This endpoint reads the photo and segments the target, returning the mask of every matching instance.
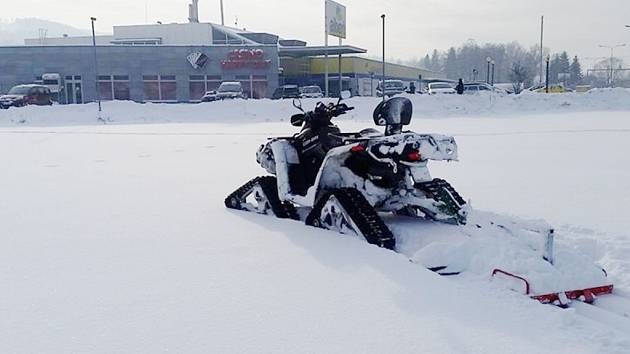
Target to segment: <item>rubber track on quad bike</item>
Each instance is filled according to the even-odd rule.
[[[358,190],[350,188],[344,188],[340,189],[335,189],[324,194],[316,204],[306,219],[306,225],[314,226],[315,219],[320,217],[322,209],[331,196],[335,196],[339,202],[365,238],[370,243],[393,251],[395,247],[395,237],[375,210]]]
[[[428,197],[437,201],[445,204],[447,211],[455,215],[458,213],[462,206],[463,206],[467,203],[463,198],[454,188],[450,183],[442,179],[435,179],[429,182],[417,183],[414,187],[426,193]]]
[[[241,206],[241,202],[256,185],[260,186],[266,197],[275,216],[279,218],[298,220],[300,219],[294,205],[288,202],[281,202],[278,196],[277,187],[277,181],[276,177],[268,176],[254,178],[239,188],[225,199],[225,204],[227,208],[239,210],[244,210]],[[235,199],[238,201],[237,205],[233,205],[232,201]]]

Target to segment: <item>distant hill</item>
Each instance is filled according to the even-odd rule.
[[[24,18],[10,21],[0,19],[0,45],[23,45],[25,38],[40,38],[40,29],[46,30],[46,37],[59,37],[65,34],[72,36],[89,35],[91,31],[78,29],[71,26],[56,22],[34,18]]]

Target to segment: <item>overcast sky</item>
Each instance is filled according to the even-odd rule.
[[[348,43],[368,49],[371,56],[381,56],[380,42],[381,38],[380,13],[388,14],[388,57],[407,59],[421,57],[434,48],[445,50],[471,39],[480,43],[518,41],[528,47],[539,42],[540,15],[545,14],[546,28],[545,46],[555,51],[565,49],[584,58],[607,56],[610,52],[597,46],[601,44],[630,43],[630,30],[623,27],[630,22],[630,0],[391,0],[340,0],[348,9]],[[89,16],[98,17],[97,32],[110,33],[113,25],[134,24],[159,22],[186,22],[188,0],[20,0],[3,7],[0,17],[7,18],[35,17],[60,22],[81,28],[89,28]],[[233,25],[238,16],[238,26],[249,30],[275,33],[282,37],[303,39],[312,44],[323,44],[323,16],[324,0],[224,0],[227,24]],[[200,0],[200,21],[205,22],[220,22],[219,0]],[[619,55],[630,59],[630,46],[619,50]]]

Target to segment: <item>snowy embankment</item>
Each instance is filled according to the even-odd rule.
[[[105,104],[105,112],[116,125],[94,125],[94,105],[41,107],[0,111],[0,162],[5,167],[0,175],[0,319],[0,353],[93,353],[108,352],[259,353],[335,352],[356,353],[630,353],[630,329],[593,321],[578,311],[542,305],[491,283],[440,277],[408,261],[407,257],[370,246],[360,240],[306,227],[298,223],[226,210],[222,203],[226,195],[248,179],[264,172],[254,161],[254,150],[269,136],[290,134],[296,130],[286,122],[294,111],[290,102],[250,101],[197,105],[141,105],[129,103]],[[623,289],[630,290],[630,225],[626,210],[630,202],[630,94],[621,90],[584,95],[522,96],[521,100],[534,100],[521,109],[515,97],[497,98],[493,107],[474,113],[489,97],[414,97],[416,115],[412,130],[454,134],[459,143],[461,163],[431,165],[432,174],[450,180],[475,208],[547,220],[559,228],[558,245],[575,248],[607,268],[612,280]],[[352,99],[358,110],[338,121],[344,131],[368,127],[374,99]],[[458,102],[469,102],[467,113],[447,111]],[[440,109],[457,119],[423,119],[425,115],[441,118]],[[185,124],[139,124],[145,121],[153,123],[181,122]],[[25,123],[10,122],[20,114]]]
[[[527,92],[517,96],[511,95],[475,95],[449,96],[407,95],[414,103],[415,119],[430,118],[476,116],[502,116],[529,115],[543,113],[560,113],[611,110],[630,111],[630,89],[598,89],[582,94],[573,93],[549,95]],[[290,116],[296,112],[291,100],[274,101],[270,100],[249,100],[245,101],[229,101],[198,104],[141,104],[130,102],[104,102],[101,118],[112,124],[163,123],[264,122],[288,121]],[[97,109],[95,104],[50,107],[29,107],[17,109],[0,110],[0,126],[28,125],[33,126],[84,125],[101,124],[97,119]],[[356,97],[347,101],[352,105],[357,106],[357,110],[350,113],[348,119],[369,120],[373,109],[381,99],[369,97]],[[311,109],[318,100],[306,99],[303,103],[304,108]]]

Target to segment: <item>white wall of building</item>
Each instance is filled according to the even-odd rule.
[[[212,25],[205,23],[186,23],[184,24],[167,24],[143,25],[121,26],[114,26],[114,37],[116,40],[153,38],[161,38],[161,45],[210,45],[213,43],[212,38]]]
[[[92,36],[74,36],[72,37],[63,37],[45,38],[41,38],[25,39],[25,46],[57,46],[70,45],[68,46],[77,45],[92,45]],[[114,38],[113,36],[100,36],[96,36],[96,45],[109,45]]]

